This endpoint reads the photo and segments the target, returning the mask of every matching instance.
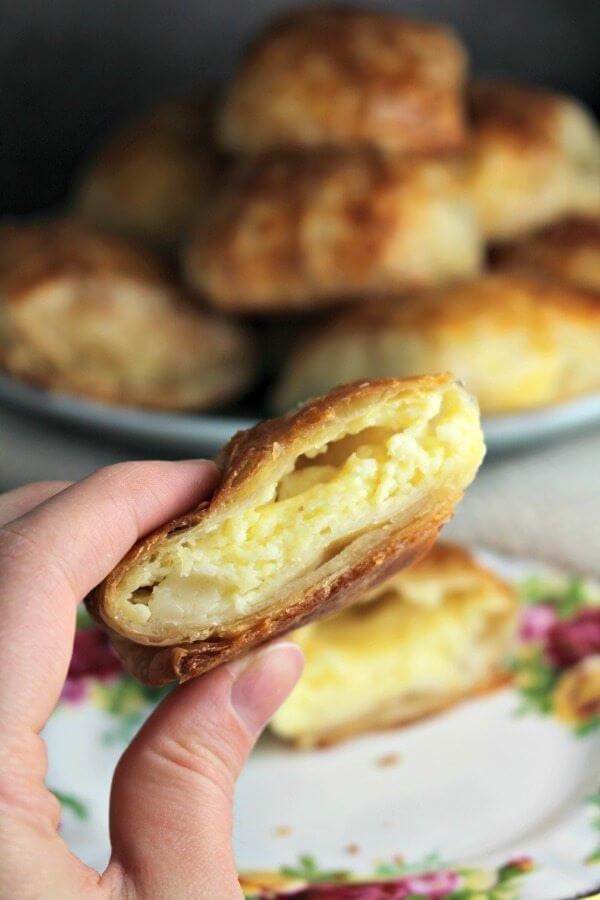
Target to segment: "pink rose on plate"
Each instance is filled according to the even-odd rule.
[[[594,654],[600,654],[600,607],[586,609],[571,619],[558,622],[550,629],[547,639],[546,652],[548,657],[553,664],[560,668],[566,668]]]
[[[450,894],[459,889],[461,885],[460,878],[456,873],[448,871],[439,871],[441,872],[428,873],[409,877],[405,879],[406,885],[410,893],[425,897],[429,900],[440,900]]]
[[[456,873],[445,871],[403,877],[395,880],[368,883],[311,885],[298,895],[298,900],[405,900],[406,896],[416,895],[428,900],[442,900],[461,887],[461,879]]]
[[[311,885],[298,895],[298,900],[404,900],[410,893],[403,880],[391,882],[381,882],[345,884],[320,884]]]
[[[106,680],[114,677],[122,671],[122,665],[112,650],[107,636],[101,629],[93,627],[77,630],[75,637],[73,652],[65,684],[61,695],[61,699],[74,702],[82,699],[85,695],[85,679],[91,677]]]
[[[520,638],[523,642],[543,642],[552,628],[556,624],[558,620],[555,609],[549,604],[540,603],[524,607],[521,614],[519,634]]]

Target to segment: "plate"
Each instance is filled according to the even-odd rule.
[[[33,414],[85,429],[88,434],[128,441],[147,446],[154,451],[212,455],[237,431],[255,424],[257,417],[247,414],[189,414],[146,411],[114,407],[66,395],[49,392],[4,375],[0,375],[0,401]],[[484,419],[483,424],[488,452],[508,451],[552,439],[589,425],[600,423],[600,395],[593,395],[554,407],[529,412]]]
[[[234,841],[242,883],[250,896],[259,897],[268,880],[282,888],[331,878],[332,869],[342,881],[334,898],[344,900],[344,879],[393,880],[399,887],[393,897],[459,898],[463,900],[563,900],[600,891],[600,718],[579,721],[576,728],[562,712],[562,721],[544,711],[567,669],[544,681],[536,681],[536,668],[543,653],[543,637],[539,630],[540,608],[546,621],[549,609],[570,628],[589,604],[600,608],[600,592],[575,580],[482,553],[487,564],[520,585],[524,599],[523,624],[530,630],[536,621],[538,638],[522,643],[515,656],[516,686],[465,703],[443,714],[402,729],[362,737],[326,750],[295,751],[267,736],[260,742],[241,777],[236,798]],[[66,694],[45,731],[50,757],[48,784],[63,797],[63,835],[77,854],[100,870],[108,860],[107,809],[111,773],[130,734],[152,707],[151,692],[121,674],[105,682],[90,678],[67,683]]]

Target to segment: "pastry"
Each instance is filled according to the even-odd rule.
[[[243,393],[253,379],[253,349],[244,331],[201,310],[170,279],[154,257],[114,236],[109,237],[65,220],[0,226],[0,365],[11,374],[47,388],[116,404],[171,409],[204,409]]]
[[[90,160],[78,181],[74,198],[74,209],[88,222],[160,249],[172,249],[182,240],[204,209],[220,175],[220,162],[214,147],[211,130],[212,108],[207,100],[183,99],[164,103],[141,119],[113,135]]]
[[[88,610],[108,628],[117,649],[134,675],[147,683],[160,684],[176,678],[184,681],[238,656],[258,644],[343,607],[364,591],[424,554],[474,476],[484,451],[477,407],[471,396],[447,374],[406,380],[365,381],[341,387],[280,419],[267,421],[237,435],[225,446],[219,461],[223,471],[222,483],[210,501],[163,527],[136,546],[88,599]]]
[[[456,546],[438,543],[424,559],[384,583],[360,602],[330,618],[309,625],[290,636],[305,652],[305,670],[296,688],[271,721],[271,730],[280,737],[301,746],[332,743],[362,732],[404,724],[442,710],[467,697],[481,693],[506,681],[505,666],[516,627],[517,603],[514,591],[488,570],[479,565],[468,552]]]
[[[328,150],[312,151],[280,151],[241,164],[191,239],[183,258],[189,284],[220,309],[244,313],[306,311],[358,298],[367,289],[384,291],[439,284],[471,275],[481,266],[482,236],[467,192],[463,165],[456,161],[405,160],[383,156],[374,150]]]
[[[500,248],[497,252],[496,266],[503,269],[523,269],[546,275],[550,278],[561,280],[582,288],[600,293],[600,219],[580,217],[566,219],[547,227],[515,244]]]
[[[307,146],[369,144],[391,152],[429,152],[458,148],[465,137],[464,88],[466,73],[466,54],[454,33],[440,25],[400,18],[394,14],[337,7],[303,10],[276,20],[251,46],[226,95],[218,124],[218,134],[223,147],[236,153],[251,154],[284,146]]]
[[[427,372],[453,371],[477,397],[484,416],[548,405],[600,389],[600,302],[595,294],[521,273],[486,274],[468,282],[418,295],[393,298],[373,298],[339,315],[297,345],[281,375],[273,397],[273,409],[285,410],[301,400],[327,390],[337,383],[359,378],[399,377]]]
[[[575,99],[540,89],[492,82],[473,83],[470,91],[472,130],[469,153],[470,180],[472,195],[487,238],[499,241],[510,240],[534,229],[574,214],[600,215],[600,131],[590,112]]]

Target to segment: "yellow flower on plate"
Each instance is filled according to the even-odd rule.
[[[306,886],[306,882],[299,878],[287,876],[279,872],[273,871],[262,871],[258,870],[241,873],[239,877],[240,885],[244,893],[248,894],[268,892],[276,892],[281,894],[297,892]]]
[[[582,724],[595,717],[600,715],[600,655],[594,655],[586,658],[566,670],[560,677],[554,691],[553,700],[553,707],[556,717],[569,724],[574,725]]]
[[[142,711],[146,704],[136,684],[123,681],[108,684],[98,681],[93,681],[90,686],[90,700],[93,707],[122,715],[126,715]],[[119,692],[118,703],[118,708],[116,708],[115,697],[116,690]]]
[[[461,875],[464,887],[471,890],[484,891],[496,886],[496,872],[482,869],[474,869],[472,870],[461,870]]]

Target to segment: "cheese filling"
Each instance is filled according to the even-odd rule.
[[[170,539],[168,550],[136,567],[119,587],[124,599],[117,615],[141,634],[150,635],[159,625],[193,630],[232,622],[263,607],[273,596],[273,591],[335,556],[367,527],[387,523],[399,507],[414,497],[417,502],[425,487],[459,454],[479,453],[476,405],[469,415],[463,399],[454,391],[421,396],[410,403],[395,401],[363,412],[346,426],[341,436],[298,458],[292,470],[263,490],[263,496],[207,529],[206,525]]]
[[[282,737],[293,739],[323,734],[373,714],[383,715],[391,703],[400,717],[411,702],[428,698],[450,698],[467,690],[499,667],[508,648],[514,620],[513,606],[502,592],[477,584],[474,578],[469,588],[445,590],[437,584],[437,602],[421,604],[409,603],[401,591],[390,590],[369,603],[356,605],[329,619],[309,625],[293,634],[294,639],[303,649],[306,661],[303,675],[298,685],[272,721],[272,729]]]

